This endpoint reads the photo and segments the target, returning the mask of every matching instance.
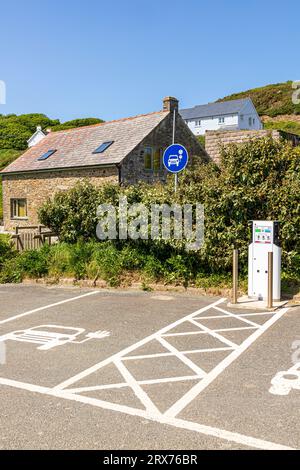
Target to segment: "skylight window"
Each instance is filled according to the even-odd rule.
[[[56,149],[51,149],[49,150],[37,159],[38,161],[42,161],[47,159],[56,152]]]
[[[93,151],[93,154],[103,153],[104,151],[114,143],[114,141],[105,141],[107,142],[103,142],[97,149]]]

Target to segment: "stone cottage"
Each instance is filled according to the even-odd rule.
[[[190,157],[189,164],[197,156],[203,161],[208,161],[209,157],[178,113],[178,99],[170,97],[163,99],[163,110],[152,113],[59,132],[51,132],[2,171],[4,229],[10,231],[19,225],[26,226],[38,224],[38,208],[57,191],[70,189],[77,181],[87,179],[96,186],[108,182],[114,182],[118,184],[134,184],[142,180],[149,183],[166,181],[167,173],[162,163],[163,150],[172,143],[173,121],[175,117],[175,142],[179,142],[187,148]]]

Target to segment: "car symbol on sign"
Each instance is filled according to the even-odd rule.
[[[168,166],[175,165],[178,167],[180,162],[179,157],[176,155],[170,155],[168,159]]]

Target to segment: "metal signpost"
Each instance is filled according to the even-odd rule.
[[[171,173],[175,174],[175,193],[177,188],[177,183],[178,173],[183,170],[186,166],[188,162],[188,153],[184,146],[177,144],[171,144],[165,151],[163,157],[163,163],[166,169]]]
[[[176,194],[178,182],[178,173],[183,170],[186,166],[188,162],[188,153],[186,149],[183,145],[179,144],[175,144],[175,132],[176,116],[176,112],[174,109],[173,121],[172,144],[164,151],[163,158],[163,163],[165,167],[169,172],[173,173],[175,178],[174,181],[174,190]]]

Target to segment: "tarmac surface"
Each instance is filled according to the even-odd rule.
[[[0,449],[279,449],[300,448],[300,307],[285,307],[272,312],[227,307],[227,299],[169,293],[122,291],[18,285],[0,285]]]

